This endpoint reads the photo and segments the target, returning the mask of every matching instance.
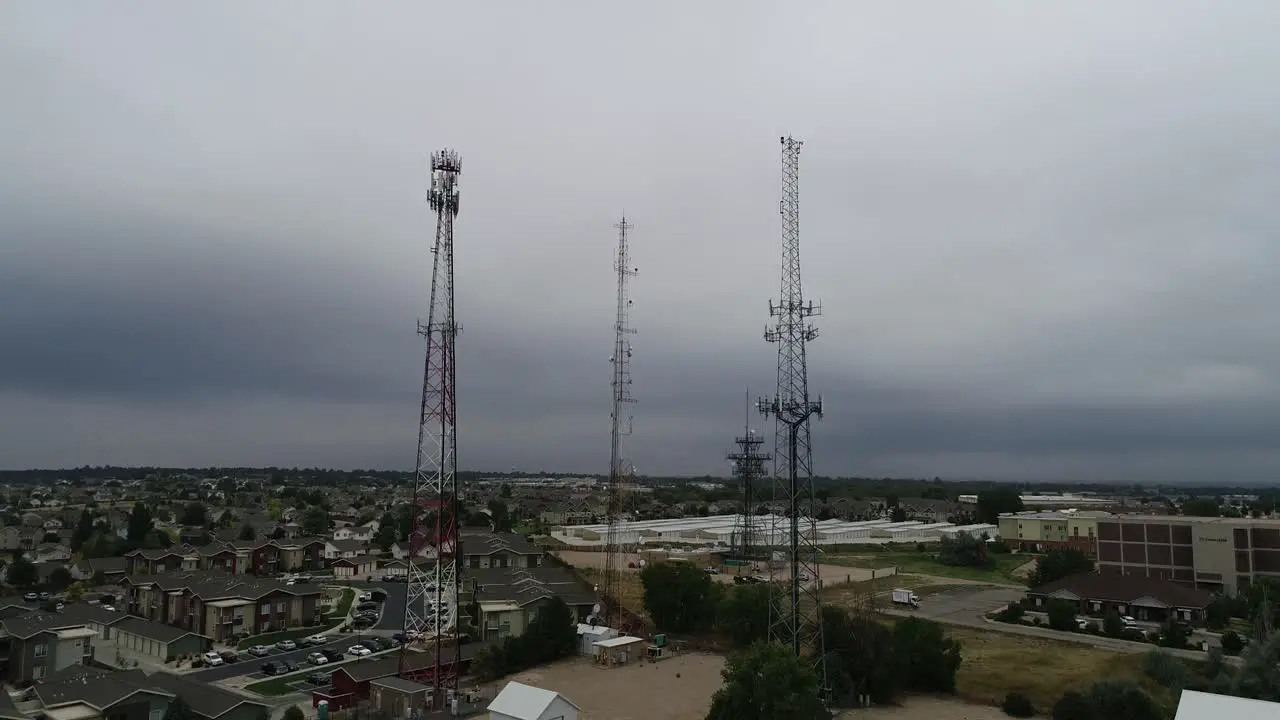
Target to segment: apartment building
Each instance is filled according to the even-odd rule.
[[[254,579],[220,573],[204,572],[179,575],[128,577],[122,583],[129,593],[129,612],[140,617],[200,634],[217,642],[223,642],[236,635],[255,634],[292,627],[311,625],[319,622],[322,611],[320,600],[322,593],[317,585],[288,585],[274,580]]]
[[[0,646],[7,659],[8,672],[6,677],[8,684],[21,686],[40,681],[56,672],[75,665],[82,665],[93,657],[92,640],[97,634],[80,618],[69,618],[58,613],[34,612],[7,618],[0,623]]]
[[[461,550],[466,568],[474,569],[499,568],[528,568],[541,566],[544,552],[522,535],[510,533],[474,532],[464,531],[461,535]]]
[[[1247,588],[1255,577],[1266,576],[1280,577],[1280,519],[1208,518],[1134,515],[1109,518],[1098,522],[1098,571],[1107,574],[1140,575],[1170,580],[1210,591],[1224,591],[1231,593]]]
[[[1044,511],[1002,514],[998,519],[998,528],[1000,539],[1013,549],[1037,552],[1059,547],[1071,547],[1093,555],[1096,551],[1096,535],[1099,520],[1111,517],[1110,513],[1099,511]]]
[[[593,606],[600,600],[593,588],[583,584],[572,571],[558,566],[545,567],[505,568],[494,567],[476,570],[464,574],[459,600],[462,607],[477,613],[474,622],[484,641],[497,641],[522,635],[543,600],[557,596],[568,605],[577,622],[582,622],[591,614]]]
[[[155,550],[135,550],[125,555],[127,574],[132,575],[151,575],[176,572],[219,571],[234,574],[247,574],[270,575],[299,570],[319,570],[325,568],[325,540],[321,538],[300,538],[294,539],[218,542],[199,547],[186,544]]]

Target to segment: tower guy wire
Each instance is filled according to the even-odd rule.
[[[624,215],[614,227],[618,230],[617,250],[614,267],[617,279],[616,316],[614,327],[614,348],[610,360],[612,367],[612,399],[610,469],[607,489],[605,563],[601,596],[606,626],[621,630],[629,624],[620,596],[623,564],[620,530],[627,512],[626,487],[634,475],[634,467],[626,455],[625,440],[632,432],[632,417],[630,407],[635,401],[631,394],[632,380],[630,366],[632,347],[630,337],[637,332],[630,325],[630,279],[636,276],[638,270],[630,264],[629,232],[632,227]]]
[[[728,453],[726,458],[732,462],[733,477],[740,483],[741,503],[740,513],[736,519],[732,547],[739,573],[750,572],[757,557],[756,544],[760,533],[756,527],[755,514],[758,502],[757,495],[758,485],[768,477],[767,463],[772,457],[771,453],[761,451],[765,439],[750,428],[749,414],[745,420],[744,433],[734,439],[738,450]]]
[[[437,708],[457,691],[461,644],[453,637],[459,626],[459,574],[462,567],[458,515],[459,484],[456,469],[456,383],[455,342],[461,328],[455,321],[454,292],[454,222],[459,210],[460,157],[455,151],[446,149],[432,154],[429,205],[436,215],[432,276],[427,322],[419,322],[418,331],[425,339],[426,347],[414,491],[404,631],[413,641],[405,644],[400,657],[400,675],[432,686],[432,702]],[[433,653],[424,665],[414,647],[426,644]],[[435,555],[435,567],[424,567],[422,561]]]
[[[824,639],[821,625],[820,580],[814,504],[810,418],[822,415],[822,402],[810,400],[807,378],[807,343],[817,338],[818,330],[808,319],[821,314],[821,307],[803,299],[800,256],[799,160],[802,141],[784,136],[781,140],[782,194],[779,206],[782,234],[781,296],[777,303],[770,302],[770,314],[775,323],[764,332],[766,341],[778,344],[775,396],[758,401],[760,412],[775,419],[773,501],[781,501],[786,509],[783,518],[775,514],[767,544],[778,549],[786,558],[781,564],[770,557],[770,579],[785,583],[789,592],[776,594],[770,606],[770,639],[790,647],[797,655],[810,657],[817,666],[825,698],[827,686]]]

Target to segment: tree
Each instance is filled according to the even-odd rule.
[[[1233,630],[1228,630],[1221,634],[1220,641],[1223,653],[1227,655],[1235,656],[1240,654],[1244,647],[1244,643],[1240,635]]]
[[[771,583],[732,586],[723,594],[716,609],[716,625],[720,632],[733,643],[735,647],[744,648],[754,643],[768,638],[769,609],[772,596],[781,593],[781,588]]]
[[[841,701],[852,699],[850,695],[868,696],[873,703],[884,704],[894,701],[902,691],[906,681],[905,657],[895,649],[893,631],[873,617],[862,613],[851,613],[839,607],[824,606],[822,612],[824,643],[828,653],[828,677],[834,689],[845,688],[845,692],[836,692],[837,699]]]
[[[142,502],[137,502],[134,506],[130,514],[127,525],[127,541],[131,547],[142,547],[147,537],[153,529],[153,520],[151,512],[147,505]]]
[[[266,506],[268,518],[272,520],[278,521],[281,519],[283,510],[282,504],[280,500],[275,498],[269,499]]]
[[[1132,681],[1105,680],[1094,683],[1089,689],[1085,696],[1093,710],[1093,720],[1164,720],[1164,711],[1153,698]]]
[[[654,623],[661,629],[674,632],[685,632],[709,626],[715,609],[714,601],[718,599],[710,576],[691,563],[675,562],[662,562],[649,565],[640,573],[645,607]]]
[[[38,582],[38,573],[34,564],[24,558],[19,557],[12,562],[8,567],[6,576],[7,584],[21,588],[25,588],[33,586]]]
[[[494,531],[503,533],[510,532],[513,524],[507,504],[501,500],[495,498],[488,501],[487,506],[493,527]]]
[[[1125,629],[1125,625],[1123,621],[1117,613],[1113,611],[1109,611],[1104,615],[1102,628],[1104,634],[1110,637],[1121,637],[1124,633]]]
[[[1054,599],[1049,602],[1047,609],[1048,624],[1051,629],[1061,631],[1072,631],[1076,629],[1076,606],[1068,601]]]
[[[93,515],[86,509],[82,509],[77,525],[71,539],[71,548],[73,552],[78,552],[83,545],[92,537],[94,530]]]
[[[1219,517],[1221,513],[1221,506],[1215,498],[1195,498],[1182,503],[1180,510],[1182,515],[1186,516],[1203,517]]]
[[[999,514],[1018,512],[1024,509],[1019,490],[1015,487],[1007,486],[982,491],[977,494],[976,513],[978,522],[993,524],[998,524]]]
[[[941,564],[952,566],[977,567],[986,567],[991,563],[987,550],[987,543],[981,539],[967,533],[960,533],[953,537],[943,536],[940,540],[940,547],[938,559]]]
[[[816,720],[830,718],[819,697],[819,679],[813,664],[793,654],[790,649],[775,643],[760,642],[729,656],[722,671],[724,685],[714,694],[707,720],[740,720],[745,717],[754,720]]]
[[[1050,550],[1038,559],[1035,568],[1028,577],[1028,585],[1033,588],[1070,576],[1083,573],[1090,573],[1094,571],[1094,562],[1089,556],[1082,552],[1073,548],[1055,548]]]
[[[1019,693],[1008,693],[1005,698],[1001,706],[1004,713],[1009,716],[1020,718],[1028,718],[1033,717],[1035,713],[1034,708],[1029,698]]]
[[[1094,708],[1085,695],[1075,691],[1068,691],[1055,703],[1051,714],[1052,720],[1094,720]]]
[[[330,528],[330,520],[328,511],[323,507],[319,505],[311,505],[305,510],[300,524],[303,532],[308,535],[326,535]]]
[[[190,526],[204,526],[207,522],[207,511],[205,506],[200,503],[194,502],[186,505],[179,520],[179,524]]]
[[[71,585],[73,581],[70,571],[63,565],[52,570],[48,576],[47,585],[49,589],[54,592],[59,592],[65,589]]]
[[[305,714],[296,704],[288,708],[283,714],[282,720],[305,720]]]
[[[242,541],[252,541],[256,539],[257,535],[256,529],[250,523],[245,523],[241,525],[238,535],[238,539]]]
[[[164,716],[164,720],[197,720],[195,713],[189,705],[181,696],[174,698],[170,703],[168,708]],[[298,720],[305,720],[300,717]]]
[[[909,689],[921,692],[955,692],[955,677],[961,663],[960,642],[946,637],[942,626],[936,622],[913,617],[901,619],[894,627],[893,639],[896,652],[901,653],[906,670],[905,678]]]
[[[899,506],[894,506],[890,512],[890,520],[893,522],[904,522],[908,520],[906,510]]]
[[[500,498],[508,499],[512,497],[512,486],[508,483],[503,483],[500,488]]]
[[[396,544],[397,538],[397,530],[395,517],[392,513],[388,512],[383,514],[379,521],[379,525],[378,530],[373,539],[373,544],[384,552],[389,551],[392,545]]]
[[[1160,647],[1175,648],[1185,648],[1188,643],[1189,633],[1187,628],[1182,624],[1172,619],[1162,625],[1159,641]]]

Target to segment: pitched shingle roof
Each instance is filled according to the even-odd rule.
[[[1083,573],[1068,577],[1033,588],[1028,592],[1039,595],[1048,595],[1061,591],[1069,592],[1085,600],[1095,600],[1122,603],[1131,603],[1147,596],[1169,606],[1195,609],[1207,607],[1213,599],[1209,593],[1168,581],[1133,575]]]

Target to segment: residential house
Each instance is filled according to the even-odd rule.
[[[7,618],[0,622],[0,645],[7,643],[8,670],[7,681],[13,685],[23,685],[41,680],[55,672],[74,665],[81,665],[92,658],[92,638],[96,635],[84,621],[49,612],[32,612]]]
[[[149,684],[173,693],[185,701],[199,720],[257,720],[270,712],[270,707],[265,704],[251,700],[242,695],[193,678],[160,672],[149,676],[147,680]]]
[[[23,529],[17,526],[6,526],[0,529],[0,550],[10,552],[22,549]]]
[[[63,563],[69,561],[71,557],[71,549],[63,545],[50,543],[44,543],[39,545],[29,553],[32,561],[37,563],[54,562],[58,562]]]
[[[314,537],[302,538],[295,537],[290,539],[276,539],[268,540],[255,546],[252,551],[250,567],[252,572],[259,575],[269,575],[301,570],[308,571],[324,569],[327,565],[324,557],[326,540]]]
[[[354,539],[336,539],[326,542],[325,553],[325,558],[329,560],[346,559],[353,558],[364,553],[367,542],[362,540]]]
[[[110,558],[103,558],[81,559],[69,566],[73,578],[82,581],[88,581],[100,572],[107,583],[113,583],[124,577],[127,571],[127,559],[123,557],[112,557]]]
[[[129,613],[157,622],[196,632],[221,643],[237,635],[258,634],[272,630],[318,624],[321,614],[320,587],[312,585],[287,585],[276,580],[256,579],[207,571],[196,573],[142,577],[127,576],[121,583],[128,589]]]
[[[1081,573],[1030,589],[1026,595],[1031,607],[1044,608],[1053,600],[1068,601],[1077,607],[1080,614],[1099,616],[1112,612],[1148,622],[1162,622],[1171,619],[1197,624],[1203,623],[1206,610],[1213,600],[1210,593],[1170,581],[1145,576],[1090,573]]]
[[[349,541],[353,540],[365,543],[371,542],[376,531],[374,527],[370,525],[361,525],[339,528],[333,531],[333,541]]]

